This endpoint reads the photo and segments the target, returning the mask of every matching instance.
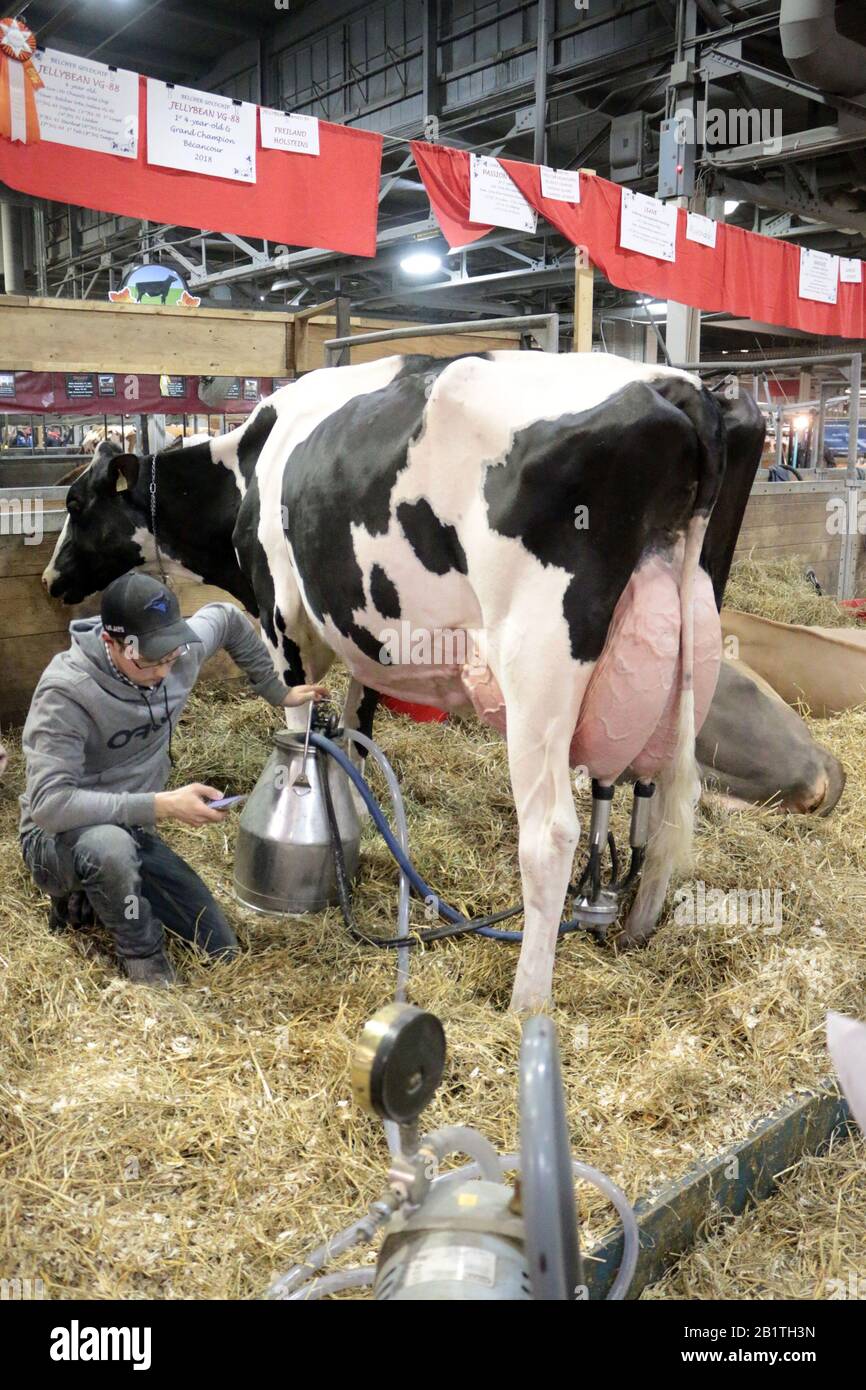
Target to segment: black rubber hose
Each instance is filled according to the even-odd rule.
[[[361,931],[355,922],[351,899],[351,889],[344,852],[331,791],[327,764],[321,764],[319,771],[335,864],[335,874],[340,905],[345,924],[352,938],[361,943],[382,948],[395,948],[417,945],[470,933],[488,925],[492,925],[522,912],[522,903],[486,917],[444,927],[425,929],[404,937],[372,937]]]

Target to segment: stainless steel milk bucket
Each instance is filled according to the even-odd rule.
[[[274,748],[241,816],[236,846],[234,886],[237,899],[245,906],[271,915],[312,913],[339,902],[327,815],[320,777],[327,771],[348,873],[354,878],[359,862],[360,825],[345,772],[328,755],[311,746],[304,758],[304,736],[280,730],[273,737]],[[310,788],[294,786],[302,771],[306,773]],[[345,750],[345,739],[336,741]]]

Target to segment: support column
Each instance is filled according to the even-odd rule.
[[[552,0],[538,0],[538,4],[535,87],[535,107],[533,153],[533,163],[538,164],[545,164],[547,88],[547,64],[549,39],[552,31]]]
[[[438,117],[439,109],[438,50],[437,45],[439,0],[424,0],[423,17],[422,90],[423,118]]]

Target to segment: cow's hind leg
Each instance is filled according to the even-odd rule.
[[[579,825],[574,803],[569,764],[569,750],[585,685],[571,660],[559,672],[551,669],[550,660],[534,663],[523,654],[519,660],[506,665],[511,675],[500,681],[506,705],[509,766],[519,826],[519,853],[524,905],[524,933],[511,1000],[512,1010],[530,1010],[542,1008],[550,998],[557,936],[579,836]]]

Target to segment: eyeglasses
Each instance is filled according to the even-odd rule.
[[[189,652],[189,644],[184,644],[157,661],[145,662],[137,660],[128,654],[126,648],[122,647],[123,652],[137,669],[141,671],[150,671],[164,666],[171,667],[179,659]]]

